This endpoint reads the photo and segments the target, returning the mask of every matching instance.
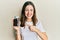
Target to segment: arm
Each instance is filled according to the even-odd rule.
[[[40,30],[36,29],[36,31],[35,31],[42,40],[48,40],[48,38],[45,32],[41,32]]]
[[[18,27],[14,26],[14,28],[16,31],[16,40],[22,40],[22,37],[20,33],[20,27]]]
[[[30,26],[29,28],[32,32],[36,32],[39,37],[43,40],[48,40],[48,38],[45,32],[42,32],[34,26]]]
[[[16,34],[17,40],[21,40],[21,35],[19,29]]]

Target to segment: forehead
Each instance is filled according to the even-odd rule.
[[[33,9],[33,6],[32,5],[28,5],[27,4],[26,9]]]

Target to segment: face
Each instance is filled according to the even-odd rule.
[[[31,19],[33,15],[34,11],[33,6],[31,5],[27,5],[25,9],[25,14],[26,18]]]

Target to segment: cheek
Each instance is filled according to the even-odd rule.
[[[25,12],[25,16],[27,16],[28,12],[26,10]]]
[[[34,13],[32,11],[31,13],[32,17]]]

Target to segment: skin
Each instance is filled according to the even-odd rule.
[[[41,39],[42,40],[48,40],[48,38],[46,34],[46,32],[42,32],[34,26],[33,25],[27,25],[31,27],[29,27],[30,31],[35,32],[36,32]],[[27,19],[28,23],[29,22],[33,20],[31,19],[34,13],[33,14],[34,10],[33,7],[31,5],[27,5],[29,6],[26,6],[25,11],[25,15]],[[21,39],[20,30],[19,32],[20,28],[21,27],[14,27],[15,30],[17,30],[17,40],[21,40]]]

